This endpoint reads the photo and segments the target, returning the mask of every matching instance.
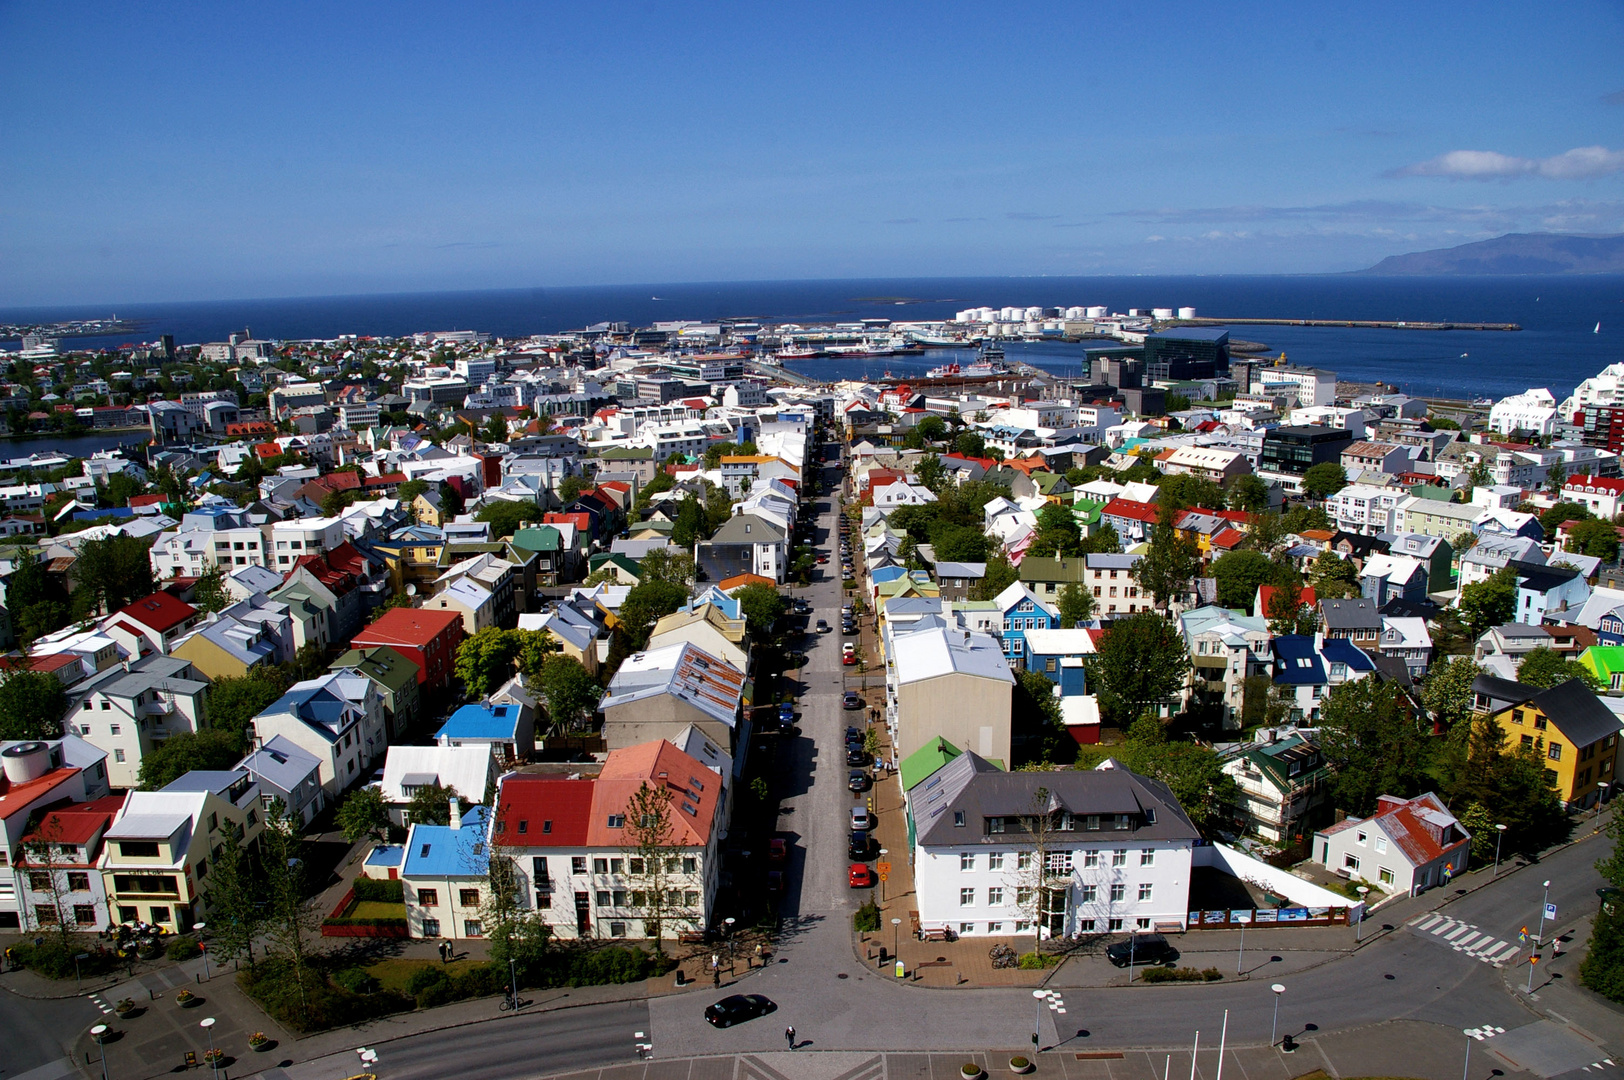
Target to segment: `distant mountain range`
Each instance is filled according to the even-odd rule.
[[[1624,235],[1590,236],[1542,233],[1512,234],[1488,240],[1445,248],[1388,257],[1371,268],[1353,272],[1366,275],[1560,275],[1624,273]]]

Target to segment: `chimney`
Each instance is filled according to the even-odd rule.
[[[449,825],[452,830],[459,830],[462,826],[462,817],[460,809],[460,802],[457,796],[454,795],[449,798]]]

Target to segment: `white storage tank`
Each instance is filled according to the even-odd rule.
[[[1023,308],[1012,307],[1006,306],[1000,310],[998,321],[1005,322],[1019,322],[1024,321],[1025,312]]]
[[[1191,320],[1196,318],[1196,308],[1189,306],[1178,308],[1178,318],[1181,320]]]
[[[1130,308],[1128,312],[1128,316],[1134,318],[1141,317],[1143,313],[1143,309],[1137,308]]]
[[[1087,318],[1086,309],[1080,306],[1072,306],[1065,309],[1064,316],[1065,320],[1079,320]]]
[[[38,779],[50,771],[50,748],[47,743],[35,741],[21,743],[11,746],[0,752],[4,775],[11,784],[22,784]]]
[[[1105,318],[1108,314],[1108,307],[1101,305],[1087,306],[1085,317],[1089,319],[1096,319]]]
[[[1172,308],[1152,308],[1152,318],[1164,321],[1172,319],[1174,313]]]
[[[1025,321],[1041,320],[1044,316],[1043,307],[1026,307],[1023,312]]]

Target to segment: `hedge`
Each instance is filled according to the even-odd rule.
[[[389,991],[364,993],[348,989],[316,963],[307,964],[305,971],[309,1003],[308,1012],[301,1004],[301,997],[291,961],[280,955],[260,960],[238,972],[238,984],[268,1014],[289,1029],[303,1033],[352,1024],[411,1009],[414,1003],[409,996]],[[356,981],[346,970],[337,974],[354,986]]]
[[[355,879],[353,886],[354,899],[358,902],[372,901],[394,903],[404,903],[403,881],[399,880],[381,880],[362,876]]]
[[[1140,976],[1141,981],[1150,983],[1163,982],[1204,982],[1217,981],[1222,979],[1222,974],[1215,966],[1200,970],[1188,967],[1170,968],[1152,967],[1146,969]]]
[[[65,946],[54,931],[43,931],[36,935],[42,942],[36,946],[32,940],[21,941],[7,949],[13,961],[51,979],[76,978],[75,956],[86,952],[90,954],[88,959],[77,962],[78,976],[90,976],[105,973],[120,966],[117,954],[101,946],[89,946],[87,942],[77,937],[71,937]]]

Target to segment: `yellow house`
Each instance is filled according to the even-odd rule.
[[[1508,746],[1531,746],[1544,757],[1547,775],[1568,807],[1576,809],[1594,805],[1603,784],[1614,785],[1616,778],[1620,734],[1624,729],[1624,721],[1582,682],[1576,678],[1541,692],[1490,715],[1506,735]]]

